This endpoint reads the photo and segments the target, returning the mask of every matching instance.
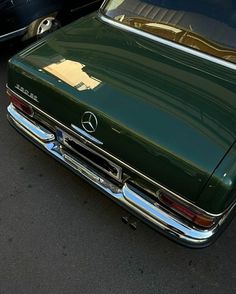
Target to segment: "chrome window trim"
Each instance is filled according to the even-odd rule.
[[[22,32],[28,28],[26,27],[19,29],[15,31],[2,35],[0,35],[0,40],[4,38],[11,37],[9,36],[17,34],[21,32]]]
[[[156,189],[162,189],[173,196],[186,205],[199,212],[206,215],[207,216],[216,218],[221,216],[225,214],[230,210],[232,209],[232,207],[236,205],[236,202],[234,203],[230,206],[224,211],[222,213],[216,214],[208,212],[189,201],[157,182],[145,175],[136,169],[127,164],[101,148],[92,142],[87,139],[86,140],[89,144],[90,146],[119,163],[120,165],[125,167],[141,177],[159,188]],[[6,85],[7,90],[11,92],[14,96],[15,95],[23,101],[31,106],[41,114],[59,126],[75,136],[76,137],[80,138],[81,140],[85,140],[85,138],[83,137],[72,129],[68,127],[42,110],[27,100]]]
[[[98,13],[99,18],[104,22],[112,26],[123,30],[149,39],[153,41],[155,41],[159,43],[173,48],[195,56],[222,66],[229,68],[233,70],[236,70],[236,64],[227,61],[196,50],[168,40],[151,34],[146,32],[129,26],[121,23],[111,18],[110,18],[103,13],[103,9],[105,5],[109,0],[105,0],[107,1],[104,1]]]

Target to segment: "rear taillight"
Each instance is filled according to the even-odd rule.
[[[206,215],[196,209],[191,207],[190,205],[186,205],[183,203],[177,200],[172,196],[164,191],[159,191],[158,193],[158,197],[160,201],[164,204],[170,209],[181,215],[192,222],[197,225],[205,228],[209,228],[213,226],[215,222],[215,218],[208,215]]]
[[[8,91],[7,92],[8,96],[10,100],[10,101],[14,106],[15,107],[27,115],[32,117],[34,113],[34,112],[31,106],[21,100]]]

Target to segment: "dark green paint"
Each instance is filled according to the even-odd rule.
[[[39,97],[40,107],[48,113],[67,125],[73,124],[81,126],[80,120],[84,111],[93,111],[98,117],[99,125],[95,135],[100,140],[104,142],[104,149],[151,178],[212,213],[220,213],[233,199],[231,191],[235,184],[235,160],[234,155],[226,157],[227,162],[222,167],[218,165],[235,141],[236,133],[236,77],[234,71],[200,58],[154,42],[139,36],[113,28],[93,15],[74,23],[53,34],[30,50],[11,59],[8,84],[12,89],[17,82]],[[98,88],[81,92],[62,82],[58,82],[54,76],[37,70],[63,58],[79,62],[85,65],[83,71],[103,82]],[[216,168],[216,172],[210,181],[217,182],[217,195],[209,190],[208,181]],[[232,181],[230,188],[222,181],[222,173],[229,173]]]

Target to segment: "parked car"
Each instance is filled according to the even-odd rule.
[[[8,108],[8,121],[28,139],[92,184],[116,202],[170,238],[189,247],[203,247],[212,243],[230,221],[235,213],[236,193],[236,61],[235,24],[236,3],[232,1],[210,0],[188,1],[162,0],[107,0],[98,13],[92,14],[73,23],[48,36],[11,59],[9,65],[7,92],[11,102]]]
[[[57,29],[63,24],[77,16],[80,13],[89,8],[94,10],[99,8],[102,1],[100,0],[0,0],[0,42],[2,42],[15,37],[20,37],[24,40],[30,39],[34,37],[40,37]]]

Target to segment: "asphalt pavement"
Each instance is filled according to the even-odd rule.
[[[216,242],[208,248],[197,250],[185,248],[169,240],[146,225],[140,222],[135,232],[121,221],[121,217],[128,213],[101,193],[23,138],[9,125],[6,119],[6,109],[8,102],[5,92],[5,86],[7,78],[7,60],[19,49],[16,45],[11,48],[0,49],[0,200],[0,294],[39,294],[118,293],[168,293],[215,293],[236,293],[236,224],[235,219]]]

